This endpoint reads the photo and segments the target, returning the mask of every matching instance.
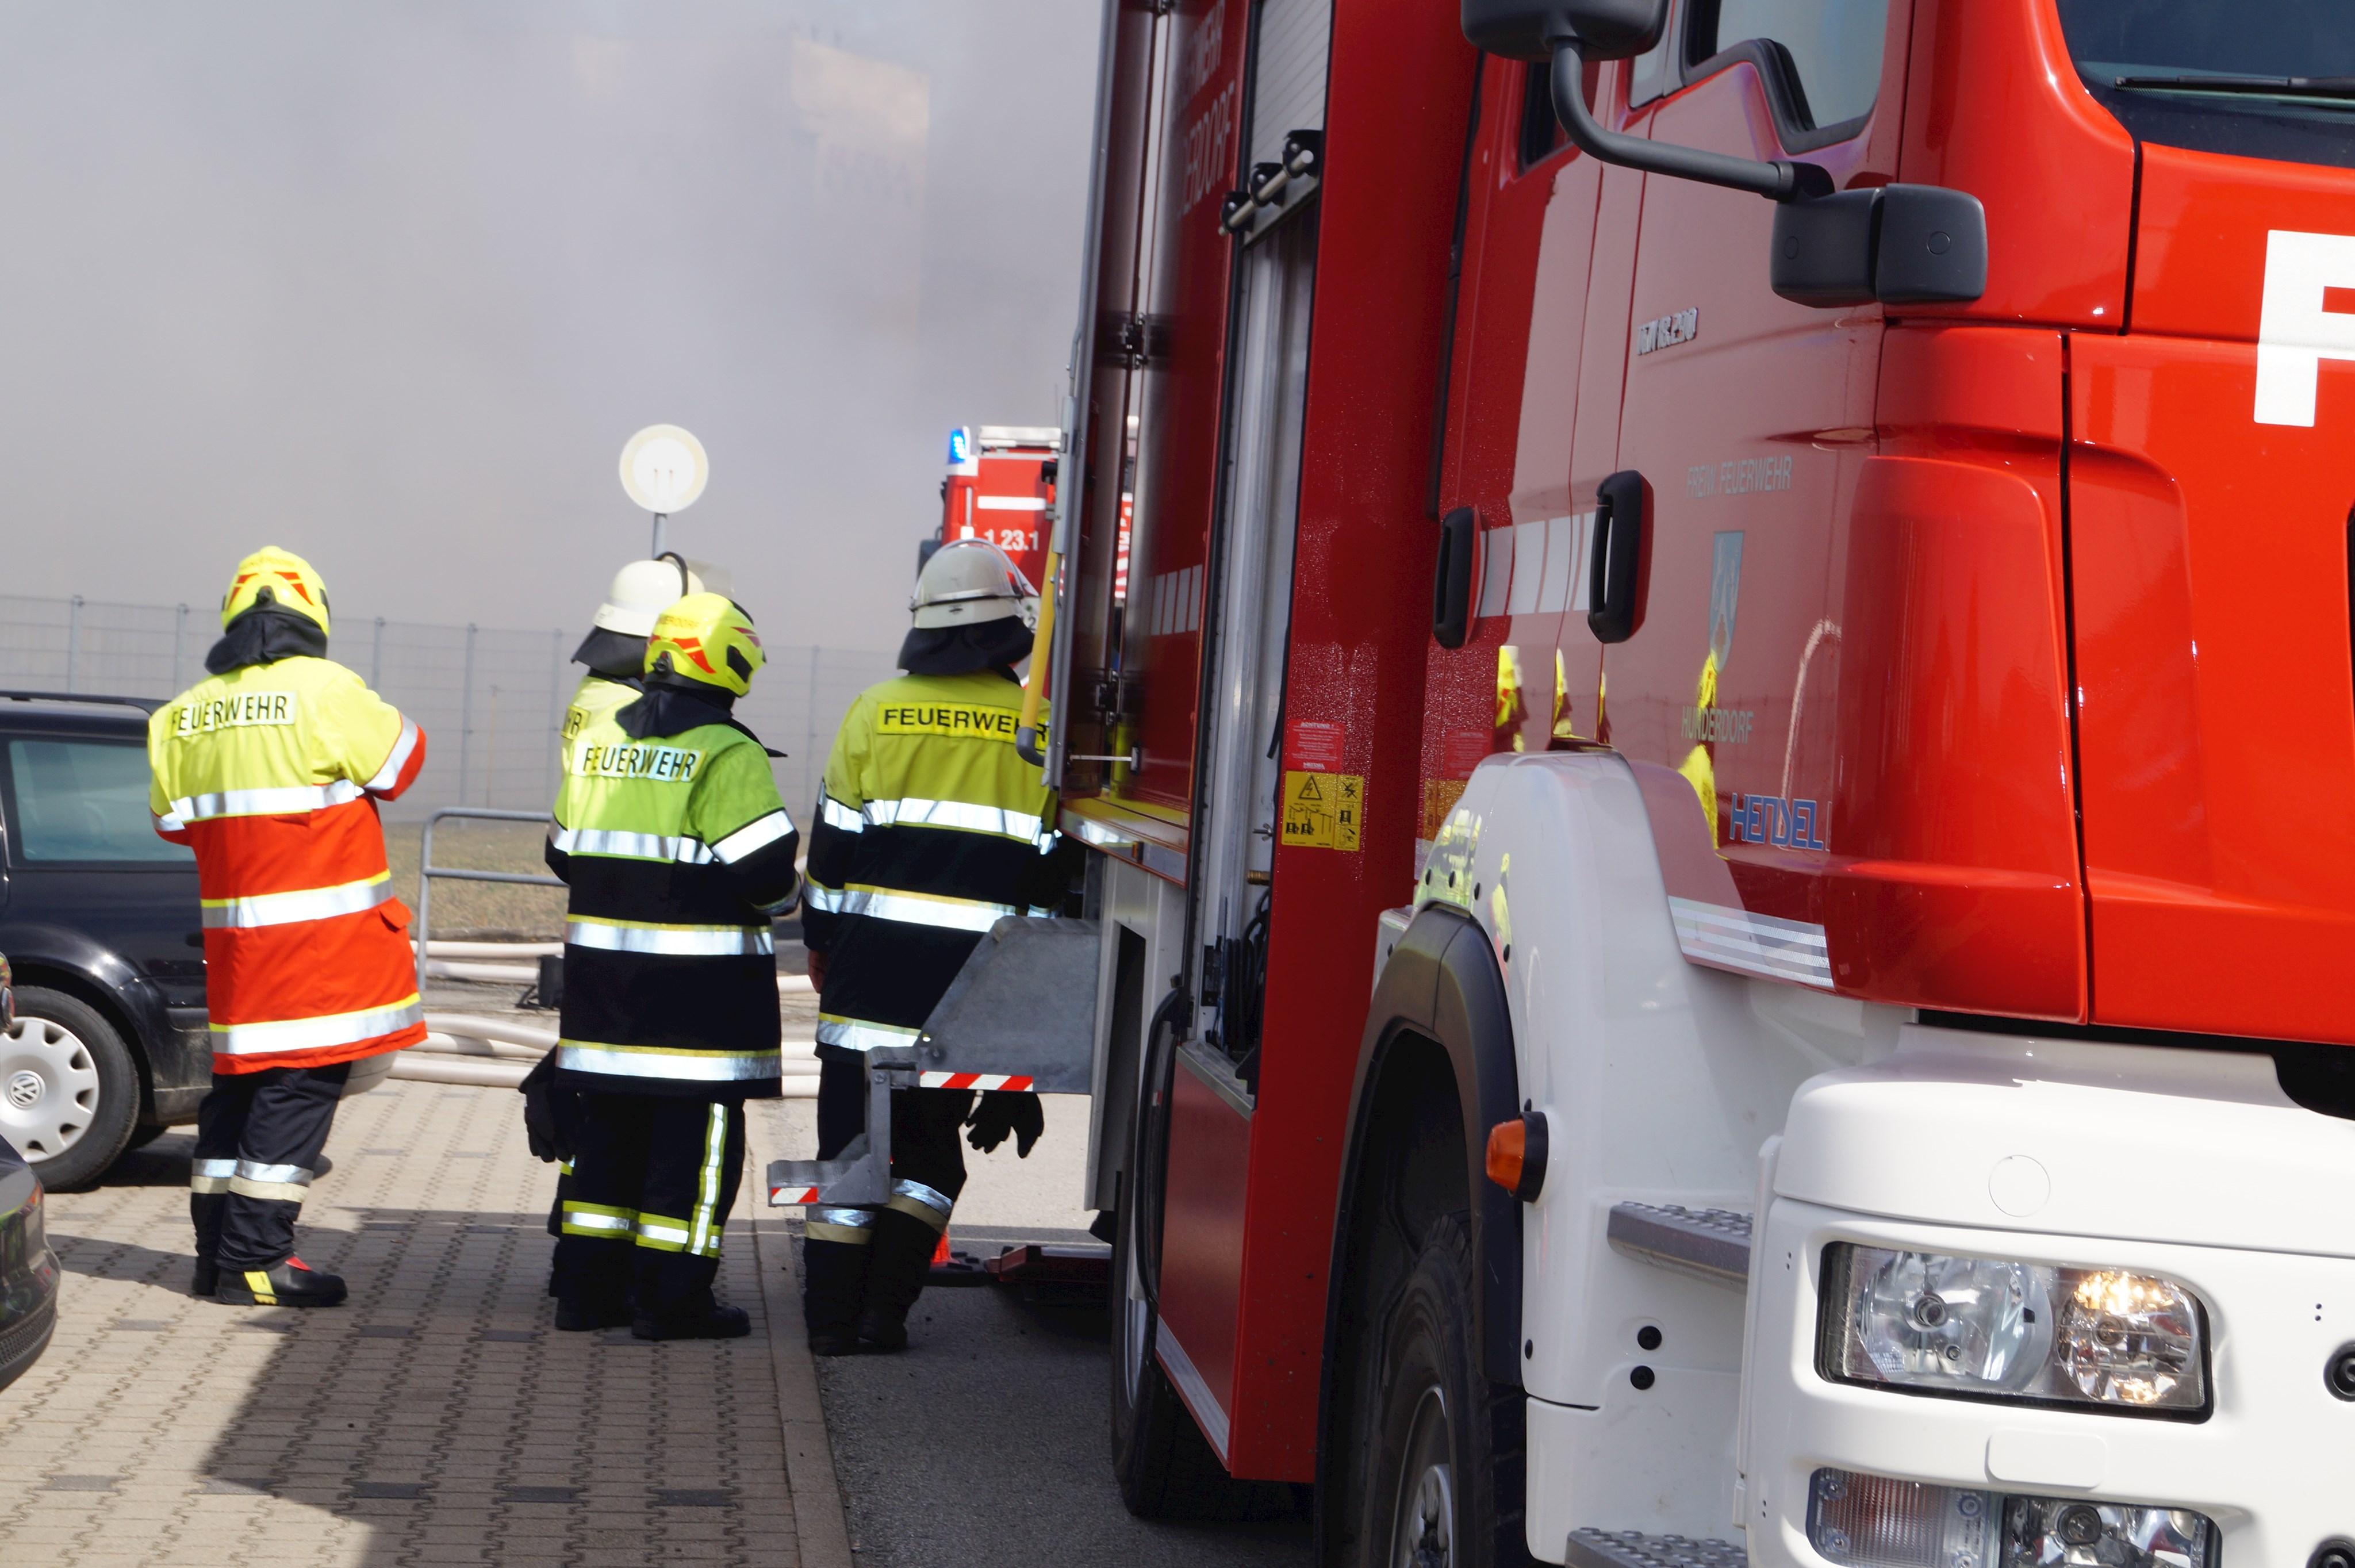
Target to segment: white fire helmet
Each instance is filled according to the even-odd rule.
[[[679,599],[706,590],[702,579],[676,557],[669,556],[660,559],[632,561],[614,575],[605,600],[592,619],[598,628],[639,637],[649,636],[660,613]]]
[[[944,543],[922,567],[911,604],[916,629],[933,629],[981,624],[1018,615],[1027,626],[1036,627],[1039,600],[1036,589],[996,545],[967,537]]]

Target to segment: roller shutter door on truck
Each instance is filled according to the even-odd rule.
[[[1257,48],[1252,71],[1248,156],[1244,172],[1260,164],[1280,162],[1285,137],[1295,130],[1321,130],[1324,125],[1331,29],[1331,0],[1266,0],[1259,13]]]

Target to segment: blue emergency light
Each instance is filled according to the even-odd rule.
[[[951,465],[962,465],[969,460],[968,433],[963,427],[952,430],[949,440],[948,460]]]

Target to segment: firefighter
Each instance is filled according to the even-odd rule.
[[[764,660],[750,615],[725,596],[701,592],[678,600],[658,616],[643,655],[644,695],[588,721],[573,739],[545,859],[570,888],[556,1091],[581,1094],[572,1176],[557,1250],[558,1328],[572,1331],[628,1324],[638,1339],[734,1338],[750,1332],[747,1314],[713,1299],[723,1227],[739,1189],[744,1155],[744,1101],[781,1093],[780,1022],[771,921],[796,901],[798,833],[777,792],[765,749],[730,712]]]
[[[660,613],[678,599],[702,591],[702,582],[675,553],[658,559],[633,561],[616,573],[586,635],[571,658],[587,669],[563,717],[559,751],[559,777],[569,778],[575,738],[592,722],[639,696],[647,639]],[[559,1165],[558,1189],[548,1220],[549,1234],[560,1239],[562,1205],[570,1194],[573,1135],[577,1128],[577,1095],[559,1104],[553,1084],[554,1057],[543,1057],[520,1087],[527,1099],[526,1119],[533,1154]],[[559,1295],[559,1283],[552,1267],[548,1294]]]
[[[294,1253],[294,1227],[353,1061],[420,1041],[425,1033],[405,906],[393,898],[377,801],[397,798],[416,779],[427,752],[423,731],[326,656],[331,616],[320,575],[302,558],[271,546],[240,561],[222,604],[223,635],[207,656],[208,677],[150,718],[151,804],[158,834],[194,849],[199,876],[213,1079],[200,1114],[191,1182],[196,1292],[231,1305],[333,1307],[347,1296],[343,1279],[308,1267]]]
[[[1031,650],[1030,587],[995,545],[964,539],[942,547],[922,571],[899,663],[907,674],[862,692],[847,715],[827,763],[813,831],[803,927],[820,995],[818,1157],[834,1158],[865,1128],[866,1051],[911,1043],[969,954],[999,917],[1054,914],[1071,879],[1071,861],[1052,824],[1052,796],[1014,746],[1023,692],[1013,667]],[[922,1088],[897,1093],[891,1110],[892,1197],[884,1208],[812,1207],[805,1230],[805,1311],[809,1347],[821,1356],[905,1347],[907,1319],[966,1177],[956,1131],[969,1125],[974,1147],[992,1150],[1012,1132],[1026,1158],[1044,1125],[1036,1094],[958,1090]]]

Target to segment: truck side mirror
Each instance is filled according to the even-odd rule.
[[[1465,37],[1478,49],[1509,59],[1538,61],[1549,58],[1556,41],[1575,38],[1585,59],[1613,59],[1641,55],[1657,43],[1666,27],[1669,0],[1461,0],[1460,25]]]
[[[1804,304],[1827,307],[1881,303],[1898,305],[1966,303],[1985,294],[1988,257],[1984,208],[1966,192],[1934,187],[1893,185],[1784,204],[1775,211],[1769,276],[1774,293]]]
[[[1776,293],[1809,304],[1967,303],[1985,293],[1987,251],[1984,210],[1974,197],[1940,187],[1899,186],[1836,194],[1829,174],[1819,165],[1787,159],[1762,161],[1609,131],[1593,119],[1582,90],[1582,61],[1632,57],[1654,47],[1666,27],[1668,0],[1460,0],[1460,20],[1466,40],[1487,52],[1527,61],[1550,61],[1554,110],[1572,145],[1601,162],[1757,194],[1779,203],[1769,275]]]

